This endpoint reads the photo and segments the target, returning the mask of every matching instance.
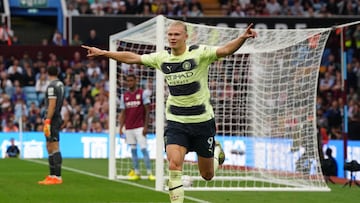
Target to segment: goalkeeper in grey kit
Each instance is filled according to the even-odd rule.
[[[48,159],[50,172],[48,176],[43,180],[38,182],[39,184],[46,185],[62,184],[63,181],[61,176],[62,158],[59,145],[60,137],[61,126],[63,122],[61,116],[61,109],[65,95],[65,91],[64,84],[58,78],[58,68],[54,66],[50,66],[47,71],[50,82],[47,88],[45,96],[46,114],[44,121],[44,125],[43,129],[46,140],[46,146],[48,154]]]
[[[213,109],[210,103],[210,91],[208,87],[208,75],[210,64],[218,59],[232,54],[242,46],[248,38],[253,38],[258,35],[252,28],[252,23],[245,31],[245,32],[235,39],[218,48],[204,45],[197,45],[187,46],[186,43],[188,37],[186,24],[181,21],[174,21],[169,26],[167,30],[167,36],[170,50],[165,50],[154,53],[139,55],[135,53],[126,51],[114,52],[99,49],[95,47],[81,46],[89,51],[87,57],[104,56],[128,64],[140,64],[158,69],[164,73],[169,89],[169,94],[166,104],[166,114],[167,126],[164,133],[165,149],[169,165],[169,183],[168,181],[170,199],[172,203],[182,203],[184,200],[184,189],[182,183],[182,172],[185,155],[191,151],[197,152],[198,160],[198,165],[199,171],[203,179],[210,181],[213,177],[219,165],[223,163],[225,159],[225,155],[219,143],[215,141],[216,128]]]

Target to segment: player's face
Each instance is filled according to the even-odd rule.
[[[136,82],[135,78],[131,77],[127,77],[126,81],[127,83],[127,87],[130,89],[134,89],[136,86]]]
[[[180,25],[173,25],[168,28],[168,30],[167,35],[170,48],[174,49],[178,49],[183,47],[186,46],[186,41],[188,36],[185,30],[184,26]]]

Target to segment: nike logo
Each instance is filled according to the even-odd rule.
[[[171,73],[171,68],[173,67],[169,66],[166,66],[166,67]]]

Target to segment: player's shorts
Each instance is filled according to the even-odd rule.
[[[146,148],[147,144],[146,140],[146,136],[143,135],[143,127],[140,127],[138,128],[126,130],[124,132],[127,144],[132,145],[139,144],[140,148],[142,149]]]
[[[167,126],[164,133],[165,142],[165,146],[171,144],[175,144],[186,147],[189,152],[195,151],[197,155],[202,157],[209,158],[214,156],[214,148],[215,142],[214,137],[216,132],[215,121],[216,120],[212,119],[207,121],[199,123],[182,123],[171,121],[167,121]]]
[[[50,132],[51,132],[50,137],[46,137],[46,141],[49,142],[59,142],[60,140],[60,136],[61,126],[63,122],[62,120],[53,119],[51,123]]]

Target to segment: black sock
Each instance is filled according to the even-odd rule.
[[[50,173],[50,175],[55,175],[55,170],[54,159],[54,155],[53,154],[49,154],[48,158]]]
[[[53,154],[54,166],[54,170],[55,174],[53,174],[59,177],[61,176],[62,158],[62,156],[60,152],[57,152]]]

